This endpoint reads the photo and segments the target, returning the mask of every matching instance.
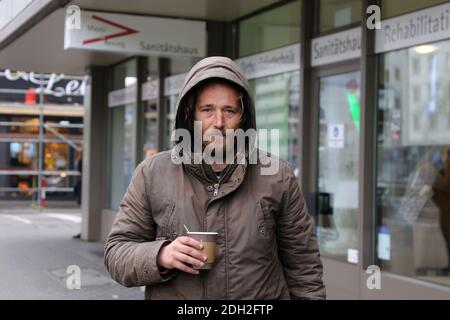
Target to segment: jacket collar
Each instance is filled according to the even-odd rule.
[[[231,180],[240,182],[244,180],[248,164],[249,154],[248,150],[239,150],[236,152],[234,160],[232,164],[228,164],[225,168],[225,171],[219,182],[216,174],[212,168],[212,166],[202,161],[202,163],[194,163],[194,158],[189,151],[183,150],[183,154],[182,156],[185,160],[182,165],[185,170],[203,183],[208,184],[220,182],[222,184],[224,184]],[[180,155],[176,155],[176,148],[172,148],[172,158],[180,158]],[[252,152],[256,149],[253,149],[249,152]]]

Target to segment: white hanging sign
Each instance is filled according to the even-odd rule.
[[[112,91],[108,93],[108,107],[113,107],[120,106],[122,105],[135,103],[136,99],[137,92],[137,88],[135,84],[134,85],[120,89]]]
[[[178,95],[180,92],[182,88],[183,83],[187,75],[187,73],[182,73],[184,74],[179,74],[167,77],[164,80],[164,96]]]
[[[437,6],[407,14],[397,17],[385,20],[381,22],[381,29],[376,31],[375,53],[380,53],[395,50],[429,42],[433,42],[450,38],[450,2]]]
[[[311,65],[316,66],[328,64],[352,59],[360,57],[361,53],[361,28],[357,27],[349,30],[313,39],[311,47]]]
[[[74,48],[78,49],[95,50],[149,55],[168,56],[202,57],[206,56],[206,23],[202,21],[197,21],[178,19],[174,19],[117,14],[80,10],[80,28],[68,28],[69,23],[65,23],[65,30],[64,49]]]
[[[264,77],[292,71],[300,70],[300,45],[299,43],[276,49],[235,60],[234,61],[241,69],[248,80],[252,79]],[[182,85],[188,73],[184,73],[182,74],[174,75],[165,78],[164,95],[166,96],[178,94],[181,90]]]
[[[235,60],[235,62],[242,70],[247,79],[252,79],[298,70],[300,69],[300,43],[295,44],[280,48],[257,54]]]
[[[156,79],[145,82],[145,83],[142,84],[141,89],[141,99],[142,101],[159,99],[158,98],[159,94],[159,81]]]

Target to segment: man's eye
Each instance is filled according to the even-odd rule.
[[[212,111],[212,110],[208,108],[209,109],[204,109],[201,111],[208,113]]]
[[[230,109],[225,110],[226,113],[231,114],[235,114],[236,112],[237,111]]]

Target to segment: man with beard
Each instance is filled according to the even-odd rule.
[[[183,163],[178,162],[180,139],[173,150],[159,153],[143,161],[135,171],[105,245],[105,264],[112,277],[124,286],[146,286],[145,299],[325,299],[325,290],[322,280],[322,265],[314,231],[314,222],[307,210],[303,195],[291,168],[286,161],[272,155],[267,155],[269,162],[279,162],[278,171],[263,175],[264,164],[260,161],[250,162],[255,148],[235,148],[227,138],[227,131],[256,129],[255,109],[248,83],[238,66],[227,57],[209,57],[198,62],[188,74],[178,98],[175,128],[195,135],[195,124],[200,124],[202,136],[200,151],[212,150],[214,162],[195,160],[195,138],[189,141],[194,143],[190,148],[182,148]],[[186,236],[185,225],[191,231],[218,232],[215,260],[210,270],[201,270],[206,259],[202,252],[202,243]],[[223,162],[224,157],[216,155],[219,151],[233,152],[232,163]]]

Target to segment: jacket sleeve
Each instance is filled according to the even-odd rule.
[[[287,282],[292,299],[325,299],[326,295],[325,291],[325,287],[322,280],[323,272],[323,268],[314,230],[314,221],[308,212],[302,192],[296,178],[292,170],[287,163],[284,167],[283,179],[285,187],[283,207],[277,220],[277,231],[278,251],[284,270],[285,278]]]
[[[127,287],[150,285],[169,280],[173,275],[172,273],[168,275],[161,275],[157,267],[156,262],[157,256],[160,249],[168,240],[155,241],[155,223],[152,217],[151,208],[148,199],[146,181],[143,168],[148,164],[148,158],[136,168],[129,186],[119,206],[118,212],[106,241],[105,248],[104,262],[107,269],[114,280]]]

